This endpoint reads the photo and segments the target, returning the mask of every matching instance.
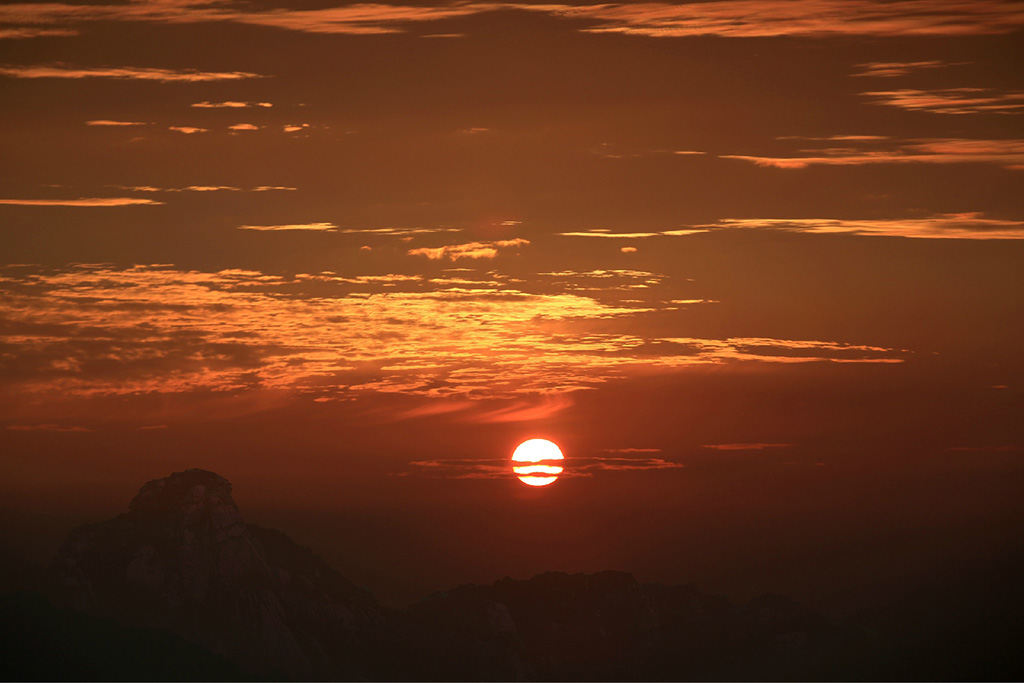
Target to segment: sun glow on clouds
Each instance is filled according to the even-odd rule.
[[[633,454],[629,449],[624,449],[622,456],[602,456],[574,457],[571,468],[558,472],[558,478],[592,477],[627,472],[640,472],[660,470],[678,470],[684,468],[685,464],[667,459]],[[411,462],[409,471],[403,472],[402,476],[450,479],[505,479],[509,476],[507,459],[440,459]],[[634,452],[639,453],[650,449],[638,449]]]
[[[593,387],[618,378],[701,365],[740,362],[898,362],[905,354],[890,349],[805,340],[666,338],[636,334],[635,318],[659,305],[614,305],[577,293],[528,294],[488,275],[475,284],[442,285],[411,275],[343,277],[329,272],[288,277],[238,269],[209,273],[154,266],[121,269],[105,266],[82,266],[61,270],[10,267],[0,279],[0,311],[8,321],[6,363],[19,368],[11,387],[22,397],[126,395],[199,391],[282,390],[332,399],[384,392],[432,398],[490,399],[558,394]],[[586,323],[593,320],[620,321],[621,332],[593,333]],[[509,413],[491,415],[492,421],[530,419],[530,405]]]

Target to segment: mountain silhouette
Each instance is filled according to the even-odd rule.
[[[192,469],[144,484],[124,515],[75,528],[62,546],[52,570],[36,572],[31,592],[0,598],[0,619],[9,635],[5,669],[18,679],[151,680],[749,680],[1017,679],[1024,668],[1019,650],[1021,596],[1019,563],[1003,566],[996,575],[976,578],[940,595],[922,593],[851,624],[836,623],[783,596],[766,595],[741,604],[688,587],[642,583],[626,572],[608,571],[591,574],[544,573],[523,581],[504,577],[490,585],[466,585],[435,594],[402,610],[389,609],[281,532],[244,523],[227,480],[209,471]]]
[[[227,480],[209,471],[192,469],[147,483],[131,502],[128,513],[74,530],[59,551],[56,564],[67,603],[84,612],[109,617],[127,625],[165,630],[216,653],[255,674],[298,679],[366,678],[379,669],[377,650],[386,645],[387,631],[384,613],[371,596],[341,576],[317,556],[279,532],[244,523]]]

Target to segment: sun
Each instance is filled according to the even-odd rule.
[[[537,487],[550,485],[555,482],[563,471],[560,461],[565,459],[557,444],[545,439],[531,439],[519,444],[512,455],[513,471],[524,484]]]

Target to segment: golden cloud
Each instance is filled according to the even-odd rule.
[[[1024,221],[985,218],[979,213],[963,213],[959,214],[944,214],[927,218],[907,219],[873,219],[851,220],[829,219],[722,219],[714,226],[726,228],[771,229],[792,232],[819,234],[846,234],[935,239],[969,239],[980,240],[1003,239],[1024,239]]]
[[[92,78],[104,78],[126,80],[142,80],[166,82],[198,82],[236,80],[252,78],[264,78],[260,75],[246,72],[207,72],[195,70],[178,70],[136,67],[74,67],[60,64],[48,65],[0,66],[0,75],[26,79],[49,78],[77,79]]]
[[[865,92],[863,96],[875,98],[872,104],[897,107],[906,110],[945,114],[968,114],[987,113],[1016,114],[1024,110],[1024,91],[1004,91],[988,88],[961,87],[935,90],[902,89],[898,90]]]
[[[338,226],[331,223],[323,222],[318,223],[296,224],[272,225],[265,226],[247,225],[240,226],[237,228],[241,230],[264,231],[307,231],[334,232]]]
[[[132,205],[160,205],[164,202],[138,198],[78,198],[76,199],[0,199],[0,204],[9,205],[36,206],[94,207],[112,207]]]
[[[407,254],[415,256],[425,256],[429,259],[434,260],[448,259],[452,260],[467,259],[495,258],[499,250],[527,245],[530,241],[522,238],[515,238],[510,240],[500,240],[492,242],[474,242],[430,248],[426,247],[409,250]]]
[[[813,153],[813,156],[786,157],[768,157],[741,155],[722,155],[722,158],[748,161],[762,167],[786,169],[799,169],[817,165],[841,166],[879,164],[950,164],[979,163],[1000,165],[1008,168],[1016,164],[1024,163],[1024,140],[1018,139],[986,140],[982,139],[942,138],[885,142],[890,145],[887,149],[876,145],[878,139],[865,136],[863,140],[849,142],[860,142],[860,146],[800,151]]]
[[[564,408],[565,402],[553,397],[623,378],[711,364],[833,362],[899,363],[906,353],[891,349],[820,341],[761,338],[704,339],[645,336],[637,331],[636,317],[658,306],[615,305],[575,292],[527,294],[495,277],[489,286],[440,284],[414,275],[392,274],[346,277],[329,272],[284,276],[239,269],[214,272],[185,271],[163,266],[116,267],[97,265],[55,270],[32,267],[0,270],[0,313],[7,320],[4,363],[7,386],[24,398],[223,392],[257,389],[341,399],[383,393],[462,400],[552,397],[466,413],[464,420],[499,422],[538,419]],[[595,333],[590,323],[600,319],[625,331]]]

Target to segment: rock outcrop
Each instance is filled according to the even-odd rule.
[[[59,551],[56,568],[63,579],[66,601],[84,612],[114,618],[127,625],[165,630],[200,645],[258,675],[302,679],[364,678],[379,673],[378,653],[387,643],[384,614],[372,597],[339,575],[317,556],[276,531],[245,524],[231,496],[231,483],[212,472],[194,469],[146,483],[129,505],[129,512],[107,521],[76,528]]]

